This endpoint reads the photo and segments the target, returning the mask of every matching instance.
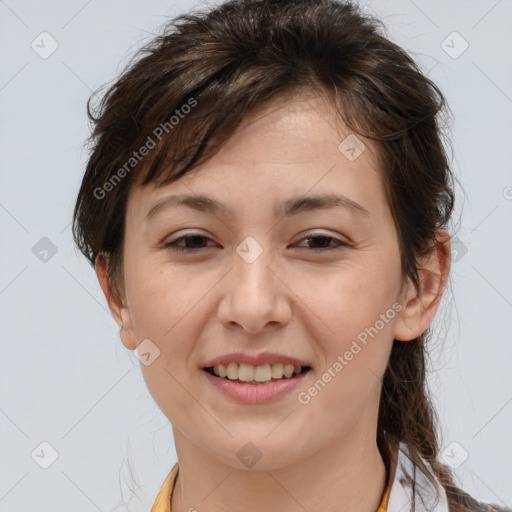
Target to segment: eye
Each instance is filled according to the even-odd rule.
[[[198,234],[193,234],[189,235],[186,235],[164,244],[164,247],[177,252],[187,253],[196,252],[209,248],[205,244],[212,239],[210,237]],[[323,235],[308,236],[302,239],[301,242],[308,241],[313,241],[313,245],[318,247],[305,247],[305,249],[309,249],[315,252],[321,252],[332,251],[348,245],[348,243],[330,236],[321,234]]]
[[[179,252],[197,252],[205,247],[197,247],[202,245],[206,241],[211,240],[210,238],[203,235],[197,234],[193,234],[180,237],[170,242],[164,244],[164,247]],[[180,240],[181,241],[185,242],[185,246],[179,244]]]
[[[340,248],[349,245],[348,243],[333,237],[326,235],[317,235],[305,237],[300,241],[313,241],[313,245],[318,245],[321,247],[308,247],[312,250],[316,252],[321,252],[332,251]],[[329,246],[330,243],[334,243],[334,245]]]

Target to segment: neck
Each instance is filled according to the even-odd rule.
[[[343,439],[330,444],[319,452],[292,465],[277,467],[270,471],[234,469],[201,450],[175,428],[174,434],[179,463],[179,471],[172,498],[172,512],[182,512],[200,510],[211,512],[224,512],[228,509],[255,512],[263,510],[270,512],[287,512],[321,510],[325,512],[338,512],[343,509],[358,512],[376,512],[387,484],[387,473],[386,466],[374,439]]]

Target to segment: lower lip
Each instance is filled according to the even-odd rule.
[[[217,377],[204,370],[203,371],[209,381],[228,397],[240,403],[247,404],[258,404],[270,402],[279,398],[295,389],[311,370],[302,373],[294,377],[273,381],[267,384],[238,383],[224,378]]]

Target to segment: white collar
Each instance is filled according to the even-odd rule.
[[[407,512],[411,510],[418,512],[449,512],[446,493],[436,477],[436,485],[431,483],[419,467],[412,462],[407,455],[409,453],[406,444],[401,442],[399,446],[398,455],[395,474],[388,501],[387,512]],[[415,503],[415,508],[410,507],[413,501],[413,494],[412,483],[414,480],[416,484]],[[429,463],[422,458],[425,465],[430,469]],[[437,492],[439,496],[436,503],[436,498]]]

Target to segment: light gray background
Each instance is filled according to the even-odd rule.
[[[84,108],[91,91],[117,75],[134,51],[169,17],[198,5],[181,1],[0,1],[0,158],[0,215],[2,262],[0,271],[1,345],[0,370],[0,511],[148,511],[165,476],[176,460],[171,428],[146,389],[136,356],[123,347],[92,269],[73,249],[70,228],[71,214],[88,153],[81,147],[89,131]],[[457,188],[458,199],[456,217],[461,223],[452,275],[453,293],[443,299],[443,311],[435,321],[438,340],[433,355],[434,372],[430,380],[442,422],[443,444],[459,456],[465,449],[470,456],[455,470],[460,484],[478,499],[512,505],[512,274],[511,269],[512,163],[512,4],[510,0],[453,1],[391,0],[364,3],[384,19],[392,39],[409,51],[445,93],[455,115],[453,167],[466,193]],[[43,60],[30,45],[45,30],[58,42],[58,50]],[[446,53],[441,44],[455,30],[470,44],[456,60]],[[45,236],[57,247],[57,254],[42,263],[31,250]],[[58,452],[58,459],[46,470],[38,464],[49,460],[50,448],[39,445],[45,441]],[[461,49],[462,39],[447,39],[452,53]]]

